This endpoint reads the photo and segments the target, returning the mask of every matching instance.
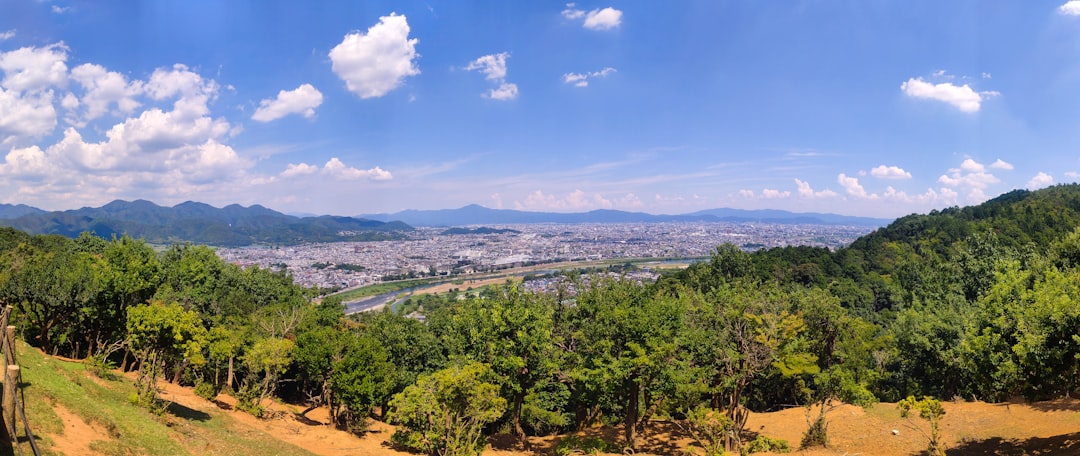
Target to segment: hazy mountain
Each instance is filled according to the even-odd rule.
[[[753,222],[762,223],[883,226],[892,220],[816,213],[795,213],[778,210],[758,210],[714,209],[679,215],[656,215],[639,212],[630,212],[614,210],[599,210],[577,213],[536,212],[488,208],[473,204],[457,209],[431,210],[408,210],[391,214],[366,214],[358,217],[383,221],[398,220],[416,226],[454,226],[488,224],[569,223],[636,223],[659,222]]]
[[[239,246],[257,243],[292,244],[304,242],[395,239],[401,236],[400,232],[412,230],[412,226],[399,222],[388,222],[348,217],[325,216],[300,218],[283,214],[258,205],[246,207],[235,204],[220,208],[197,202],[185,202],[172,207],[164,207],[145,200],[127,201],[116,200],[99,208],[84,207],[76,210],[30,213],[15,218],[0,220],[0,225],[9,226],[35,234],[57,234],[73,237],[86,230],[106,238],[125,234],[154,243],[189,242],[222,246]]]
[[[7,204],[0,204],[0,219],[8,219],[20,217],[24,215],[43,213],[46,212],[40,209],[22,204],[13,205]]]

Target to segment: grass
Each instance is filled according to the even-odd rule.
[[[52,438],[63,438],[63,424],[51,405],[57,402],[85,421],[105,430],[109,438],[91,442],[91,449],[107,455],[181,455],[185,454],[256,455],[307,455],[311,453],[254,429],[239,424],[224,412],[217,410],[203,412],[172,404],[163,416],[157,416],[129,402],[128,397],[135,392],[131,381],[123,376],[114,381],[92,378],[83,363],[58,360],[45,355],[20,342],[18,346],[28,420],[46,454],[58,454],[52,448]],[[20,444],[24,452],[30,453],[29,443]]]
[[[333,294],[333,296],[337,296],[341,298],[343,302],[347,302],[367,297],[430,283],[441,279],[429,278],[417,279],[401,281],[378,283],[362,287]]]

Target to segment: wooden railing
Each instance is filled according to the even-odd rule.
[[[9,318],[13,307],[7,306],[0,311],[0,328],[4,329],[0,342],[6,367],[3,372],[3,387],[0,401],[2,408],[3,433],[2,437],[9,443],[15,447],[19,455],[23,454],[22,448],[19,444],[18,431],[18,419],[21,419],[25,436],[35,456],[40,456],[40,452],[26,416],[24,402],[19,386],[21,379],[21,370],[17,362],[15,346],[15,326],[9,325]]]

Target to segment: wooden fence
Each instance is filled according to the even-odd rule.
[[[3,387],[0,401],[2,408],[0,415],[4,424],[1,437],[8,443],[15,447],[19,455],[23,455],[23,451],[18,438],[18,421],[21,419],[25,436],[35,456],[40,456],[40,452],[26,416],[24,402],[19,385],[21,378],[20,367],[17,362],[15,346],[15,326],[8,325],[12,307],[7,305],[0,313],[0,328],[5,329],[0,341],[6,368],[3,373]]]

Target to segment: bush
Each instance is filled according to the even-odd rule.
[[[248,413],[258,418],[262,417],[265,411],[260,402],[260,396],[257,388],[250,385],[245,384],[237,394],[237,409]]]
[[[791,451],[791,448],[786,440],[780,439],[775,439],[762,435],[758,435],[755,439],[748,444],[746,448],[746,453],[767,452],[787,453]]]
[[[219,393],[219,389],[212,383],[203,381],[202,379],[198,379],[195,384],[194,391],[196,395],[209,401],[213,401]]]
[[[571,435],[562,440],[554,449],[554,453],[559,456],[564,456],[585,454],[616,453],[622,451],[617,445],[610,443],[598,437],[587,437],[583,438],[575,435]]]
[[[117,378],[113,371],[117,367],[115,362],[108,359],[106,354],[98,354],[89,357],[84,360],[87,370],[99,378],[107,380],[116,380]]]

